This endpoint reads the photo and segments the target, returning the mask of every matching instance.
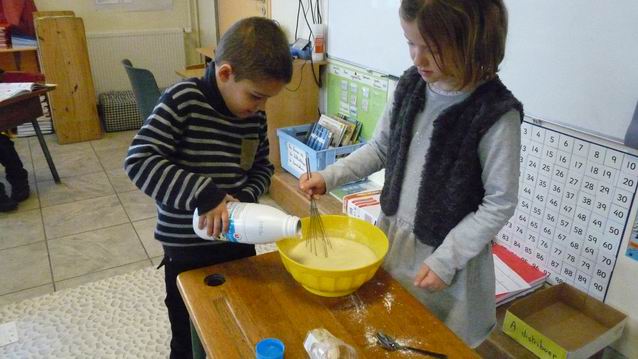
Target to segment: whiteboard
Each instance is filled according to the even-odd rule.
[[[501,77],[505,83],[524,104],[526,113],[532,117],[622,142],[638,99],[638,0],[601,1],[597,0],[537,0],[533,1],[505,0],[510,16],[506,57],[502,65]],[[328,0],[328,25],[327,50],[328,56],[398,77],[411,65],[406,41],[399,23],[398,11],[400,0]]]
[[[328,57],[346,62],[372,70],[398,77],[408,68],[412,65],[408,50],[407,41],[400,26],[398,11],[401,0],[328,0],[328,19],[326,44]]]
[[[547,0],[523,1],[511,0],[507,2],[510,18],[506,57],[502,65],[501,78],[523,103],[527,115],[614,139],[623,141],[638,99],[638,1],[630,0],[618,1],[572,0],[555,1]]]

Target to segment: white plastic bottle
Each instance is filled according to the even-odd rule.
[[[312,24],[311,27],[314,39],[312,46],[312,60],[316,62],[317,61],[323,61],[325,54],[325,29],[323,24]]]
[[[274,242],[285,237],[301,237],[301,223],[299,217],[289,215],[278,209],[267,205],[253,203],[229,202],[227,204],[229,219],[228,231],[218,237],[208,236],[205,228],[200,230],[198,226],[199,222],[199,215],[196,209],[193,218],[193,228],[196,234],[201,238],[208,240],[224,240],[233,242],[257,244]]]

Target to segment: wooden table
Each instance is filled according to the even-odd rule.
[[[485,358],[496,359],[532,359],[537,357],[534,354],[505,334],[502,330],[502,325],[507,308],[516,301],[497,307],[497,326],[490,335],[475,351]],[[273,176],[269,193],[272,199],[287,212],[297,216],[304,217],[309,215],[309,201],[298,189],[298,179],[289,173],[279,168]],[[330,195],[324,195],[317,202],[319,210],[322,214],[342,214],[341,202]]]
[[[53,177],[56,183],[60,183],[60,179],[47,146],[38,123],[37,118],[43,115],[40,99],[40,95],[44,95],[45,93],[54,89],[56,87],[48,87],[48,88],[37,90],[30,93],[14,97],[0,102],[0,130],[5,130],[13,128],[26,122],[31,122],[33,126]]]
[[[337,337],[356,348],[360,358],[419,357],[408,352],[388,353],[377,344],[373,334],[377,331],[382,331],[405,343],[433,351],[447,354],[451,358],[478,358],[477,354],[468,347],[425,307],[384,271],[380,269],[373,278],[352,295],[338,298],[325,298],[307,292],[284,268],[277,252],[271,253],[224,263],[183,273],[178,276],[178,286],[190,315],[194,327],[209,358],[255,358],[254,347],[259,340],[269,337],[279,338],[286,346],[285,358],[307,358],[303,344],[307,331],[316,328],[325,328]],[[226,282],[218,286],[207,286],[203,281],[210,274],[222,274]]]
[[[206,63],[207,62],[215,57],[215,49],[211,47],[205,47],[201,48],[196,48],[196,52],[197,52],[202,55],[204,55],[207,59]]]
[[[198,78],[203,76],[205,72],[205,66],[200,66],[202,67],[197,67],[181,69],[175,70],[175,73],[182,78]]]

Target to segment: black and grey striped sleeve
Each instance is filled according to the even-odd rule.
[[[270,186],[272,176],[274,172],[274,167],[269,158],[269,141],[267,135],[267,122],[264,120],[259,129],[259,136],[260,142],[255,157],[252,168],[247,173],[248,179],[238,194],[238,200],[245,202],[256,202],[258,198],[268,190]]]
[[[136,186],[159,203],[177,209],[192,211],[197,207],[201,206],[200,211],[213,208],[222,201],[226,193],[218,188],[210,177],[194,173],[178,165],[171,159],[176,152],[176,144],[180,141],[187,119],[183,111],[179,109],[177,103],[189,102],[189,96],[196,96],[196,90],[181,82],[166,91],[161,97],[154,110],[133,140],[124,163],[126,173]],[[199,203],[197,198],[205,198],[207,203]]]

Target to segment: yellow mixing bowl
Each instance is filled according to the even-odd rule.
[[[373,251],[376,257],[375,261],[357,268],[345,270],[330,270],[315,268],[298,263],[289,257],[287,253],[300,242],[298,238],[286,238],[276,242],[282,261],[287,271],[307,290],[318,295],[328,297],[336,297],[348,295],[358,289],[362,284],[371,279],[382,262],[389,248],[389,243],[387,237],[380,229],[369,223],[355,218],[339,215],[321,215],[327,236],[339,240],[352,240],[365,245]],[[302,219],[302,228],[306,228],[310,219],[307,217]]]

